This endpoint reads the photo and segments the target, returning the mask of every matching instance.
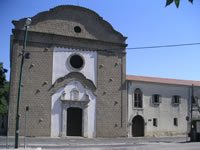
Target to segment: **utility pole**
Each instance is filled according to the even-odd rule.
[[[15,137],[15,148],[18,148],[18,144],[19,132],[19,109],[21,98],[21,92],[22,82],[23,72],[23,68],[25,53],[26,47],[27,35],[29,26],[31,22],[31,19],[29,18],[27,18],[25,24],[25,31],[24,40],[22,52],[21,64],[20,69],[19,81],[18,90],[17,108],[16,111],[16,122]]]
[[[191,97],[191,122],[192,120],[193,114],[192,116],[193,111],[193,107],[194,95],[194,85],[192,83],[192,87],[191,91],[192,89],[191,94],[192,94]]]
[[[190,109],[190,140],[193,141],[193,132],[192,127],[193,127],[192,123],[193,113],[192,115],[193,111],[193,107],[194,93],[194,87],[192,83],[191,92],[191,96]]]
[[[25,121],[24,126],[25,124],[24,131],[24,149],[26,149],[26,140],[27,126],[27,115],[29,110],[29,106],[26,106],[25,115]]]

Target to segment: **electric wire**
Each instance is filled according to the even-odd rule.
[[[178,44],[168,45],[164,45],[150,46],[142,47],[138,47],[128,48],[130,47],[126,48],[127,50],[136,49],[146,49],[159,48],[175,47],[186,46],[200,45],[200,43],[185,43],[183,44]]]
[[[200,45],[200,43],[196,42],[198,43],[187,43],[177,44],[161,45],[148,46],[134,47],[129,47],[125,48],[126,50],[130,50],[145,49],[150,49],[165,48],[180,47],[191,46]],[[70,52],[79,51],[83,51],[84,49],[83,47],[83,49],[79,48],[79,49],[74,48],[70,48],[67,50],[59,50],[51,51],[53,50],[41,51],[29,51],[29,50],[25,52]],[[101,49],[107,51],[111,50],[110,51],[120,50],[122,49]],[[96,51],[94,50],[96,49],[92,50],[90,51]],[[86,49],[88,48],[84,48]]]

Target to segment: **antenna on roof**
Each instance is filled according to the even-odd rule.
[[[77,4],[79,7],[79,0],[77,0]]]

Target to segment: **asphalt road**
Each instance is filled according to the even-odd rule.
[[[191,142],[186,142],[186,137],[170,137],[150,138],[146,138],[148,137],[142,138],[96,138],[92,139],[73,137],[60,138],[38,137],[36,138],[32,137],[28,137],[27,140],[27,148],[31,149],[35,149],[39,147],[43,149],[59,149],[72,150],[70,149],[77,150],[130,150],[182,150],[200,150],[200,142],[196,142],[190,143]],[[5,149],[6,147],[6,137],[0,137],[0,149]],[[8,142],[8,147],[9,149],[13,149],[14,141],[14,137],[9,137]],[[24,141],[23,137],[20,137],[19,142],[20,147],[23,148],[24,146]]]

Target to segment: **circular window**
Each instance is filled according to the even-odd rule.
[[[75,26],[74,29],[74,30],[76,33],[80,33],[81,32],[81,28],[79,26]]]
[[[69,58],[68,62],[73,69],[81,69],[82,68],[84,64],[84,60],[83,57],[77,54],[72,54]]]

